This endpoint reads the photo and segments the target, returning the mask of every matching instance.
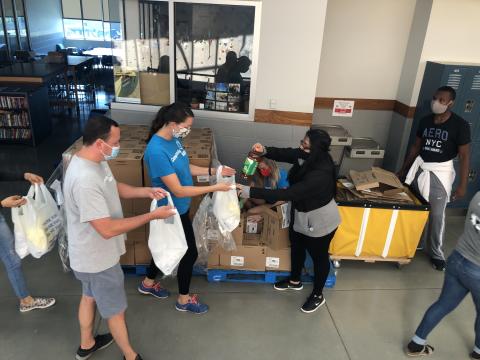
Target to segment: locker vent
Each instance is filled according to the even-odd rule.
[[[453,74],[449,74],[447,82],[447,86],[450,86],[456,90],[458,90],[460,83],[462,79],[462,75],[460,74],[455,74],[451,73]]]
[[[473,79],[471,90],[480,90],[480,74],[478,74],[474,76]]]

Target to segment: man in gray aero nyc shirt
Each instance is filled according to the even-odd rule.
[[[143,359],[131,347],[125,320],[125,311],[127,307],[123,273],[119,263],[120,256],[125,253],[125,233],[144,225],[155,219],[166,219],[176,212],[169,206],[160,207],[149,213],[129,218],[123,218],[120,198],[130,199],[139,198],[162,199],[166,193],[161,189],[142,187],[133,187],[116,181],[107,163],[118,155],[120,148],[120,130],[117,123],[105,116],[93,116],[85,125],[82,149],[73,156],[67,169],[64,182],[65,207],[67,218],[70,264],[75,276],[82,283],[82,296],[79,307],[79,315],[81,342],[76,354],[76,360],[88,359],[95,352],[109,346],[114,340],[120,348],[126,360],[139,360]],[[95,308],[98,308],[100,315],[107,320],[111,333],[93,336],[93,328],[95,316]]]
[[[428,345],[426,339],[429,334],[444,317],[456,308],[470,292],[477,311],[477,319],[475,322],[475,341],[473,350],[470,356],[473,359],[480,359],[480,315],[479,311],[480,307],[480,192],[477,192],[471,201],[467,214],[464,229],[456,248],[447,260],[446,272],[443,287],[439,299],[428,309],[416,331],[414,336],[407,347],[407,355],[412,356],[423,356],[432,354],[434,350],[433,346]]]

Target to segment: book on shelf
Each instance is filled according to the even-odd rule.
[[[27,108],[26,107],[26,98],[22,96],[21,97],[17,96],[0,96],[0,107],[3,108],[15,110],[19,110]]]
[[[0,111],[0,127],[30,127],[30,123],[28,113],[26,112],[14,113],[6,111]]]
[[[6,128],[0,128],[0,140],[27,140],[31,139],[32,135],[32,133],[30,129],[18,129],[14,128],[10,129]]]

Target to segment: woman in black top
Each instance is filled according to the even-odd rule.
[[[323,289],[330,270],[330,264],[328,251],[330,243],[340,222],[340,218],[335,200],[336,179],[334,162],[328,152],[331,142],[330,136],[324,130],[309,130],[302,141],[300,148],[291,148],[281,149],[255,144],[252,150],[267,158],[277,161],[293,164],[288,177],[290,185],[289,189],[282,189],[272,190],[239,185],[239,195],[243,198],[263,199],[269,202],[284,201],[291,201],[292,205],[290,232],[292,269],[290,278],[275,284],[274,288],[278,290],[302,290],[301,275],[307,252],[311,255],[314,265],[314,288],[312,293],[301,308],[303,312],[310,313],[316,310],[326,302],[323,296]]]

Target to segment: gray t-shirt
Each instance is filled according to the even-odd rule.
[[[480,267],[480,192],[477,192],[471,201],[468,210],[463,234],[461,236],[457,245],[456,250],[467,259]]]
[[[64,184],[65,209],[67,218],[68,238],[70,265],[74,271],[87,273],[98,273],[110,268],[117,264],[121,255],[125,253],[125,235],[120,235],[107,240],[98,233],[89,222],[93,220],[105,218],[123,218],[123,214],[116,182],[107,163],[106,162],[96,163],[77,156],[73,156],[66,172]]]

